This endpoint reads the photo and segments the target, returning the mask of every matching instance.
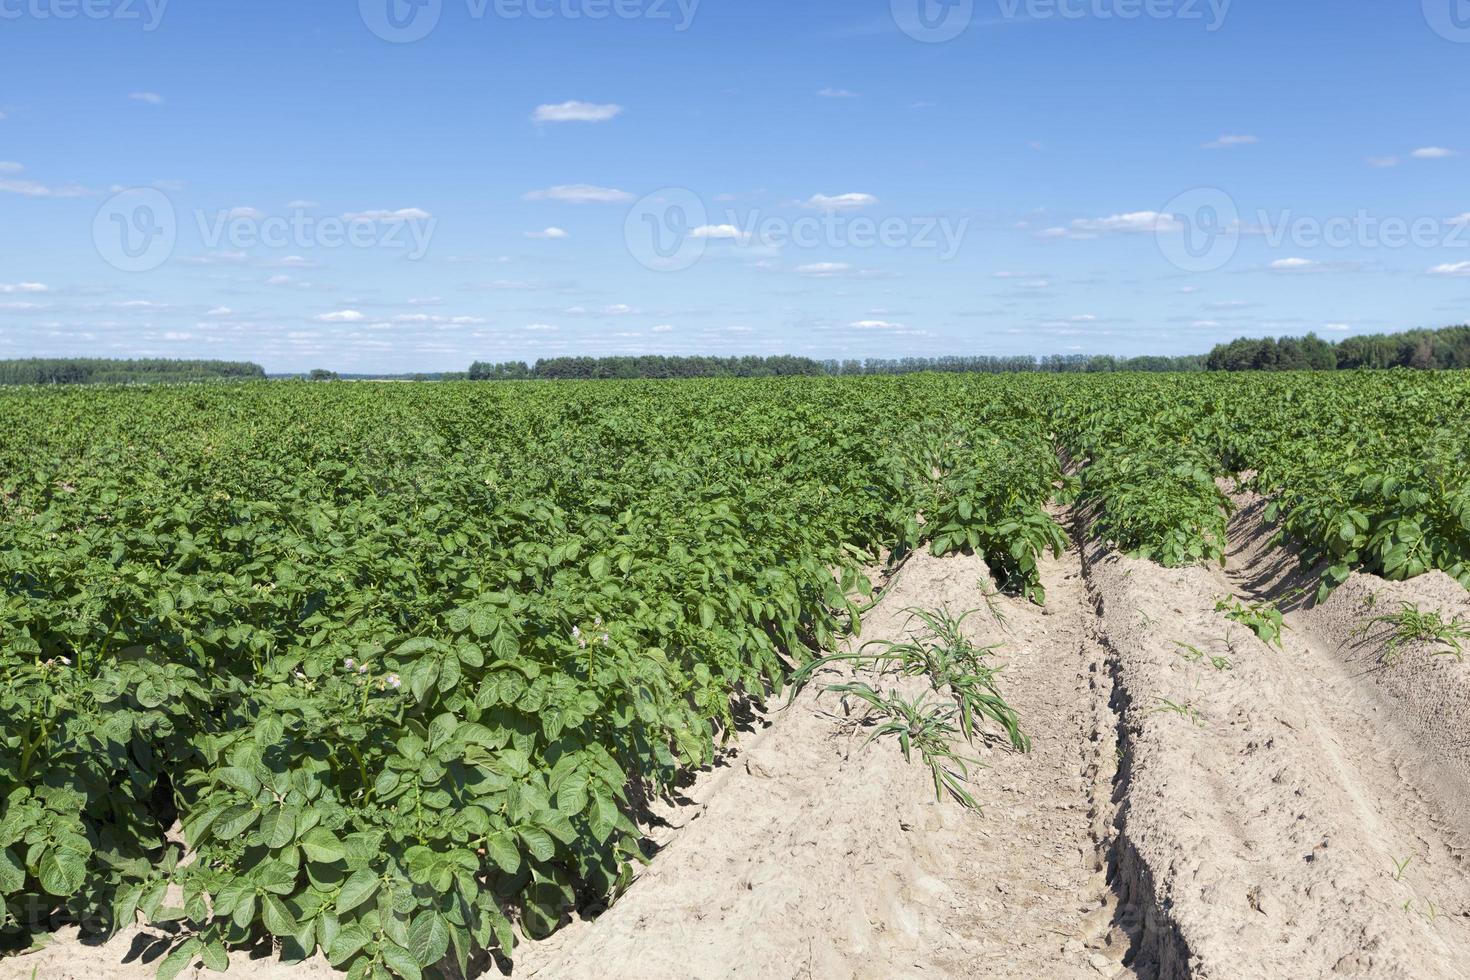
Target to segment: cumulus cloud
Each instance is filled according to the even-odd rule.
[[[23,282],[12,284],[0,284],[0,294],[32,294],[49,292],[51,288],[44,284],[36,282]]]
[[[537,106],[532,119],[539,123],[572,122],[601,122],[611,120],[623,112],[623,106],[616,104],[601,104],[578,101],[569,101],[559,104],[549,104]]]
[[[874,195],[863,193],[848,193],[832,196],[821,194],[816,194],[803,204],[804,207],[815,210],[834,212],[860,210],[877,204],[878,200]]]
[[[559,240],[570,237],[568,232],[558,227],[553,226],[539,231],[524,232],[525,237],[532,239]]]
[[[623,203],[633,200],[633,195],[625,191],[585,184],[559,185],[547,189],[531,191],[524,196],[526,200],[535,201],[548,200],[576,204],[601,203]]]
[[[650,332],[660,334],[673,332],[674,328],[672,325],[666,324],[660,324],[651,328]]]
[[[1470,276],[1470,261],[1462,261],[1462,262],[1438,265],[1428,270],[1428,275],[1443,277],[1465,278]]]
[[[1411,154],[1414,159],[1444,159],[1458,155],[1456,151],[1442,147],[1434,146],[1429,146],[1416,149]]]
[[[1222,149],[1239,146],[1254,145],[1260,142],[1257,136],[1251,135],[1228,135],[1223,135],[1212,141],[1203,144],[1203,148],[1210,149]]]
[[[350,212],[343,215],[344,219],[348,221],[362,221],[378,223],[419,220],[428,220],[433,217],[430,213],[422,209],[414,207],[395,210],[372,210],[360,212]]]
[[[1270,263],[1270,269],[1278,271],[1306,271],[1321,268],[1321,262],[1299,257],[1290,257],[1276,260]]]
[[[1069,240],[1090,240],[1109,234],[1159,234],[1183,230],[1183,225],[1174,215],[1152,211],[1140,211],[1113,215],[1094,219],[1076,219],[1068,226],[1051,227],[1037,233],[1037,237],[1044,239]]]
[[[798,266],[796,270],[800,275],[816,277],[828,277],[841,275],[850,271],[851,267],[848,263],[832,262],[821,262]]]
[[[312,319],[321,323],[360,323],[367,319],[363,313],[355,310],[343,310],[317,315]]]
[[[750,236],[733,225],[727,224],[719,225],[705,225],[697,227],[690,233],[691,237],[698,239],[746,241]]]

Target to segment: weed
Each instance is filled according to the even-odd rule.
[[[1229,659],[1223,656],[1207,654],[1199,648],[1187,643],[1176,641],[1176,646],[1179,650],[1181,656],[1188,662],[1192,664],[1198,664],[1207,660],[1216,671],[1227,671],[1233,669],[1233,665]]]
[[[1404,872],[1412,860],[1412,856],[1400,860],[1394,860],[1395,869],[1394,880],[1397,882],[1402,880]]]
[[[937,799],[943,799],[946,791],[965,808],[980,810],[980,805],[964,785],[968,780],[970,765],[979,765],[978,761],[963,759],[952,750],[952,738],[961,732],[955,722],[960,712],[954,706],[929,702],[927,693],[911,700],[893,692],[885,695],[864,682],[829,686],[828,691],[843,695],[844,710],[848,709],[848,698],[854,698],[866,705],[865,718],[878,724],[863,745],[884,737],[896,738],[906,761],[912,762],[912,754],[915,749],[933,776]]]
[[[1382,655],[1383,664],[1392,665],[1400,659],[1405,646],[1415,643],[1438,644],[1448,648],[1430,651],[1437,656],[1452,656],[1463,663],[1464,655],[1463,640],[1470,639],[1470,625],[1459,618],[1446,622],[1438,611],[1423,612],[1416,604],[1404,602],[1398,613],[1369,619],[1354,632],[1354,636],[1366,636],[1377,626],[1385,626],[1390,628]]]
[[[1155,697],[1160,704],[1153,709],[1153,713],[1161,713],[1176,714],[1187,718],[1197,727],[1203,727],[1204,722],[1201,714],[1188,703],[1180,704],[1162,697]]]
[[[1247,605],[1236,599],[1233,604],[1229,598],[1218,601],[1215,612],[1224,612],[1228,619],[1241,624],[1252,630],[1258,638],[1269,645],[1274,643],[1278,648],[1283,648],[1282,633],[1285,627],[1283,613],[1273,605],[1262,603]]]

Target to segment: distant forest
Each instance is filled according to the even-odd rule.
[[[565,357],[496,363],[475,362],[466,373],[395,375],[396,380],[588,380],[601,379],[893,375],[925,372],[998,374],[1015,373],[1053,373],[1343,370],[1404,368],[1427,370],[1470,369],[1470,325],[1440,329],[1350,337],[1334,343],[1312,334],[1301,337],[1239,339],[1217,346],[1207,355],[1177,357],[1149,356],[1126,358],[1081,355],[1025,356],[964,356],[821,360],[788,355],[766,357],[666,356]],[[254,363],[205,360],[118,360],[49,358],[0,361],[0,385],[168,383],[267,378],[263,369]],[[335,380],[335,373],[321,368],[311,373],[312,380]],[[343,375],[348,379],[371,379],[370,375]]]
[[[767,357],[672,357],[645,355],[609,357],[567,357],[538,360],[533,366],[521,361],[497,363],[476,362],[469,370],[469,380],[583,380],[600,379],[892,375],[924,372],[1001,374],[1025,372],[1074,373],[1109,371],[1204,371],[1204,356],[1120,358],[1078,355],[1041,357],[950,356],[933,358],[822,360],[786,355]]]
[[[1301,338],[1240,339],[1216,347],[1206,359],[1206,369],[1213,371],[1337,370],[1407,368],[1427,370],[1470,369],[1470,325],[1435,330],[1416,330],[1402,333],[1356,336],[1332,343],[1311,334]]]
[[[42,359],[0,360],[0,384],[9,385],[164,383],[188,382],[221,379],[264,379],[266,375],[262,367],[253,363],[206,360],[174,360],[166,359],[120,360],[48,358]]]

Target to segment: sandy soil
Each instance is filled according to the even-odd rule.
[[[1072,557],[1046,568],[1054,615],[1001,599],[1006,624],[984,611],[967,622],[977,643],[1005,643],[1003,687],[1037,744],[1029,756],[993,749],[972,781],[983,815],[937,801],[924,771],[905,764],[895,745],[878,742],[863,748],[831,697],[810,692],[775,716],[772,727],[743,747],[735,768],[620,903],[594,922],[579,924],[519,955],[515,976],[550,977],[744,978],[1059,977],[1117,976],[1128,948],[1105,876],[1114,749],[1100,651],[1087,643],[1080,569]],[[986,567],[976,558],[937,559],[916,554],[865,623],[864,640],[902,637],[908,606],[986,609],[980,589],[993,590]]]
[[[1435,979],[1470,976],[1470,881],[1464,864],[1470,827],[1470,665],[1413,648],[1392,668],[1381,664],[1382,637],[1358,626],[1406,601],[1470,618],[1470,594],[1443,575],[1394,584],[1358,574],[1321,606],[1297,594],[1310,579],[1261,525],[1259,501],[1238,495],[1228,568],[1166,570],[1090,542],[1081,516],[1072,531],[1083,546],[1043,565],[1049,608],[983,596],[994,587],[980,558],[912,556],[865,622],[864,640],[905,636],[908,606],[980,611],[966,623],[972,641],[1002,645],[1002,685],[1036,745],[1026,756],[998,743],[982,748],[970,789],[986,806],[981,814],[936,799],[925,769],[905,764],[895,744],[870,744],[820,684],[762,716],[718,764],[654,811],[655,860],[612,909],[517,951],[509,973],[527,978],[874,978],[1254,978],[1350,976]],[[43,952],[0,963],[0,978],[151,978],[162,948],[136,929],[106,944],[87,946],[63,933]],[[1283,650],[1268,646],[1214,608],[1226,596],[1279,603],[1290,612]],[[324,962],[287,968],[264,955],[232,957],[232,977],[338,977]]]
[[[1462,824],[1421,786],[1436,756],[1399,735],[1391,712],[1375,701],[1368,681],[1315,626],[1334,613],[1294,613],[1281,651],[1214,611],[1217,598],[1251,594],[1245,581],[1218,569],[1167,570],[1091,546],[1087,555],[1088,576],[1115,673],[1123,732],[1126,801],[1120,816],[1126,887],[1135,886],[1169,912],[1148,927],[1143,945],[1161,977],[1227,978],[1347,975],[1414,978],[1464,977],[1470,970],[1470,880],[1463,875]],[[1245,518],[1237,517],[1238,553],[1261,539]],[[1443,716],[1440,723],[1463,732],[1465,717]],[[1212,656],[1228,658],[1229,669],[1216,669]],[[1184,643],[1206,654],[1199,661]]]

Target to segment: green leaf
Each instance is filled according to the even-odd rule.
[[[334,833],[319,825],[301,838],[301,846],[309,860],[322,863],[333,863],[344,859],[346,855],[346,848]]]
[[[384,962],[396,973],[405,980],[422,980],[422,970],[413,956],[409,951],[390,941],[384,943],[380,949],[380,954]]]
[[[368,900],[376,893],[381,883],[377,875],[370,869],[365,868],[356,872],[348,878],[339,894],[336,906],[336,910],[339,916],[344,915]]]
[[[520,852],[509,833],[501,831],[489,835],[486,840],[486,848],[489,855],[505,874],[515,874],[521,867],[521,857]]]
[[[158,980],[173,980],[196,959],[204,944],[197,938],[191,937],[175,948],[161,963],[156,974]]]
[[[38,865],[37,877],[42,888],[49,894],[63,898],[73,896],[82,886],[87,876],[87,862],[85,858],[70,850],[55,848],[44,853]]]
[[[409,930],[407,948],[419,965],[427,968],[436,965],[447,955],[450,939],[448,926],[444,920],[435,910],[425,910],[415,917]]]
[[[9,849],[2,849],[0,853],[0,894],[8,894],[19,891],[23,888],[25,880],[25,868]]]

